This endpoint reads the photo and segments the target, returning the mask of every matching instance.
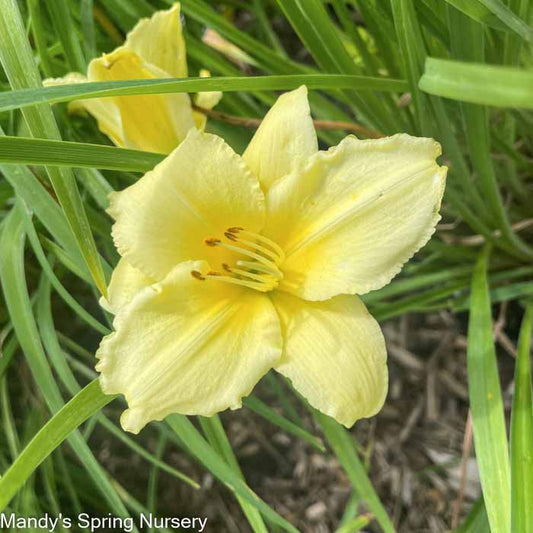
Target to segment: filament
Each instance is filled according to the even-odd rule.
[[[228,275],[214,271],[203,274],[197,271],[192,271],[191,275],[198,280],[215,280],[251,288],[265,293],[275,288],[283,276],[279,266],[285,258],[283,251],[279,245],[267,237],[246,230],[240,227],[230,227],[223,234],[229,242],[213,237],[205,238],[204,243],[209,247],[221,247],[232,252],[245,259],[237,259],[234,267],[223,262],[222,266]]]

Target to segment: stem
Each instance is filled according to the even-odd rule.
[[[469,246],[475,246],[484,244],[487,240],[484,235],[461,236],[457,237],[446,234],[440,234],[442,240],[448,244],[455,244]],[[514,232],[518,232],[533,226],[533,218],[522,220],[512,225],[511,227]],[[501,230],[493,230],[492,235],[495,239],[501,237]]]
[[[231,125],[254,129],[257,129],[263,120],[259,118],[241,117],[222,112],[204,108],[193,104],[193,109],[212,119],[224,122]],[[313,120],[315,128],[319,130],[344,130],[363,135],[369,138],[381,138],[385,135],[373,130],[356,123],[339,121],[323,120]]]

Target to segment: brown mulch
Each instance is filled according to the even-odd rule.
[[[472,445],[467,443],[466,461],[462,461],[466,420],[468,415],[465,324],[464,317],[457,318],[451,313],[441,312],[422,316],[407,316],[384,324],[389,353],[390,384],[387,402],[380,414],[372,419],[358,422],[352,432],[361,446],[360,455],[369,468],[372,481],[399,533],[443,532],[450,530],[455,511],[462,519],[480,494],[480,484]],[[352,494],[352,486],[333,453],[323,454],[301,441],[282,432],[247,409],[224,413],[222,419],[248,483],[266,502],[303,532],[326,533],[334,531]],[[164,459],[201,482],[202,490],[194,491],[164,473],[159,476],[159,511],[161,515],[208,516],[208,531],[239,533],[251,530],[231,493],[203,469],[174,447],[169,447]],[[503,313],[495,327],[497,340],[501,346],[502,383],[504,388],[512,381],[513,345],[503,332]],[[146,463],[137,458],[138,470],[126,456],[120,465],[115,454],[112,469],[127,488],[129,475],[134,475],[138,487],[140,474],[147,477]],[[263,381],[256,390],[261,398],[274,407],[278,403]],[[304,409],[301,414],[310,429],[319,435],[318,430]],[[374,523],[364,531],[380,531]],[[505,392],[505,401],[510,404],[510,391]],[[359,512],[366,512],[364,505],[359,505]],[[459,509],[457,499],[461,492],[462,498]]]

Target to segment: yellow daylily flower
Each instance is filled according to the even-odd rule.
[[[114,332],[104,338],[97,353],[101,387],[106,394],[123,394],[129,406],[120,419],[124,429],[136,433],[147,423],[174,413],[209,416],[224,409],[241,407],[241,400],[271,367],[290,379],[295,387],[313,406],[347,426],[380,410],[387,392],[386,346],[380,328],[358,296],[388,284],[409,258],[429,240],[437,225],[447,169],[435,163],[441,148],[436,141],[402,134],[376,140],[359,140],[351,136],[327,151],[319,151],[305,86],[281,96],[265,118],[242,157],[235,153],[221,138],[194,130],[169,156],[135,184],[111,196],[110,214],[114,217],[113,239],[122,258],[112,276],[106,305],[115,315]]]
[[[99,128],[118,146],[168,154],[184,140],[189,130],[194,127],[204,130],[206,121],[205,116],[193,110],[189,95],[181,93],[171,94],[124,96],[79,100],[70,105],[70,111],[85,110],[96,118]],[[180,16],[180,6],[178,2],[168,10],[156,12],[151,18],[142,19],[127,36],[124,44],[112,52],[92,60],[88,67],[87,76],[77,73],[71,73],[62,78],[44,80],[45,85],[136,79],[177,78],[187,77],[186,47],[183,37]],[[220,101],[222,92],[196,94],[197,104],[210,109]],[[200,77],[209,76],[209,71],[201,70]]]

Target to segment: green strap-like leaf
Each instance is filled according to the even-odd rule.
[[[32,307],[25,280],[24,263],[24,250],[25,234],[21,206],[16,205],[8,216],[1,233],[0,244],[0,277],[2,288],[10,318],[16,335],[34,378],[51,412],[56,414],[63,406],[63,399],[47,361],[32,311]],[[127,510],[112,487],[104,471],[79,433],[75,432],[69,439],[70,444],[112,510],[119,516],[128,516]],[[19,467],[26,471],[23,465]],[[0,484],[0,494],[3,492]]]
[[[97,412],[112,400],[114,396],[107,396],[102,393],[97,380],[88,385],[60,410],[35,436],[0,480],[0,511],[4,509],[11,499],[40,464],[78,427],[92,415]]]
[[[476,0],[480,3],[492,13],[511,30],[528,42],[533,42],[533,29],[525,22],[516,15],[505,3],[500,0]]]
[[[472,417],[475,448],[485,503],[492,533],[510,533],[510,474],[507,439],[501,391],[492,330],[491,304],[487,279],[487,268],[489,248],[487,247],[480,255],[473,274],[471,292],[472,293],[468,329],[467,363],[470,405]]]
[[[483,498],[481,496],[472,507],[464,521],[458,529],[454,530],[454,533],[490,533],[490,529]]]
[[[531,339],[533,324],[533,303],[528,303],[520,331],[515,374],[515,389],[512,412],[511,425],[511,531],[519,531],[525,533],[533,533],[532,505],[533,499],[533,408],[531,386]]]
[[[84,72],[86,67],[86,62],[70,12],[69,5],[67,0],[54,0],[51,2],[46,2],[45,4],[49,12],[52,23],[61,43],[64,53],[71,71]]]
[[[166,420],[169,425],[177,434],[180,440],[190,453],[198,459],[201,463],[240,497],[249,503],[261,512],[265,518],[283,529],[292,533],[298,533],[298,530],[276,512],[253,492],[240,477],[219,455],[208,443],[201,435],[187,417],[180,415],[170,415]]]
[[[300,426],[292,422],[280,414],[263,402],[254,396],[249,396],[243,399],[243,405],[274,425],[307,442],[312,446],[321,452],[325,452],[326,450],[321,440],[304,429]]]
[[[54,140],[13,137],[0,137],[0,163],[4,163],[75,167],[80,168],[97,168],[110,170],[131,171],[145,172],[152,169],[155,165],[164,159],[164,155],[150,152],[146,152],[102,145]]]
[[[516,68],[496,66],[476,63],[470,63],[432,58],[427,58],[425,66],[425,71],[419,82],[419,88],[428,93],[456,100],[500,107],[513,107],[533,109],[533,71]]]
[[[40,76],[26,35],[17,0],[0,0],[0,60],[13,90],[42,90]],[[74,176],[71,170],[51,167],[47,171],[51,182],[77,244],[96,286],[101,293],[106,295],[107,285],[104,273]],[[23,115],[32,137],[60,139],[60,133],[51,108],[45,105],[24,108]]]
[[[357,90],[371,90],[401,92],[407,89],[405,81],[396,79],[332,74],[313,74],[309,75],[285,75],[246,77],[225,77],[173,79],[173,78],[160,79],[95,82],[45,87],[36,89],[24,89],[0,93],[0,111],[22,108],[40,103],[53,103],[85,98],[147,94],[186,93],[217,91],[251,91],[274,90],[291,90],[305,84],[309,89],[332,89],[351,88]]]
[[[218,415],[210,417],[198,417],[199,422],[206,437],[211,445],[241,479],[245,481],[244,477],[220,419]],[[255,533],[267,533],[266,527],[259,511],[245,499],[238,495],[235,495],[249,523]]]
[[[344,468],[351,482],[355,492],[361,500],[365,502],[366,507],[370,510],[385,533],[395,533],[395,529],[372,485],[354,447],[354,443],[348,431],[345,429],[333,419],[315,410],[314,414],[317,421],[320,425],[329,444]]]
[[[509,27],[495,15],[479,0],[446,0],[449,4],[474,20],[485,25],[496,29],[509,31]]]

